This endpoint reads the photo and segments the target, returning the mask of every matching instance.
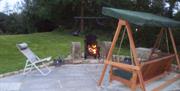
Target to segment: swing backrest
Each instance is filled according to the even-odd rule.
[[[170,71],[172,62],[175,57],[175,55],[173,54],[171,55],[169,55],[162,57],[150,60],[143,63],[142,69],[141,72],[142,70],[143,79],[146,81],[151,79],[164,73]]]

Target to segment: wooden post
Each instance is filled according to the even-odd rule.
[[[123,31],[122,37],[120,39],[120,43],[119,48],[117,54],[118,52],[118,56],[121,49],[121,46],[123,42],[126,32],[125,28]],[[111,83],[111,78],[113,74],[113,66],[111,64],[110,70],[110,74],[109,79]],[[119,58],[118,57],[118,59],[119,59]],[[119,61],[118,60],[118,62],[119,62]]]
[[[120,20],[119,20],[117,30],[116,28],[116,32],[112,42],[111,46],[109,50],[108,55],[105,61],[108,61],[106,62],[110,61],[110,60],[112,56],[113,50],[115,46],[117,40],[122,27],[123,24],[124,26],[124,21]],[[104,65],[100,79],[98,83],[99,87],[100,86],[104,78],[104,77],[108,64],[104,63]]]
[[[131,83],[131,89],[132,91],[136,91],[137,78],[137,72],[135,71],[133,71],[133,75],[131,81],[132,85]]]
[[[112,78],[111,80],[113,73],[113,67],[111,64],[110,71],[109,75],[110,73],[109,77],[109,81],[111,84],[112,80]]]
[[[177,51],[175,42],[172,32],[171,28],[168,28],[171,40],[173,47],[176,58],[176,60],[180,71],[180,62],[179,57]]]
[[[130,48],[131,48],[134,60],[135,65],[138,66],[139,66],[140,69],[141,67],[138,60],[137,61],[137,56],[135,46],[134,40],[132,34],[132,30],[127,20],[126,22],[126,26],[129,39],[130,44]],[[145,91],[145,86],[143,78],[141,71],[142,70],[138,70],[137,72],[139,79],[140,84],[143,91]]]

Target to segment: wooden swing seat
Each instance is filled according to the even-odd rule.
[[[104,77],[109,64],[110,66],[110,73],[109,78],[110,82],[114,80],[119,81],[130,87],[131,91],[136,91],[136,88],[139,87],[143,90],[141,91],[146,91],[146,87],[145,84],[163,77],[170,72],[171,68],[171,64],[175,57],[179,68],[180,70],[180,61],[179,56],[177,52],[175,41],[173,37],[172,30],[171,28],[178,27],[179,27],[180,23],[180,22],[164,17],[155,15],[153,14],[142,12],[133,11],[117,9],[112,8],[104,7],[102,11],[103,14],[109,16],[119,19],[114,37],[106,59],[104,63],[104,65],[100,79],[98,83],[100,87]],[[130,24],[131,23],[140,26],[148,26],[152,27],[155,26],[161,28],[161,30],[156,41],[149,58],[145,61],[141,61],[138,57],[138,56],[135,43],[133,36],[132,30]],[[123,63],[118,63],[121,61],[114,60],[110,60],[112,59],[113,51],[120,35],[121,31],[124,27],[125,28],[127,33],[130,45],[131,55],[131,57],[133,65],[131,65]],[[166,32],[166,36],[170,38],[173,49],[173,54],[157,54],[154,58],[153,55],[155,48],[159,48],[159,46],[163,32]],[[179,74],[174,78],[172,79],[166,83],[161,85],[156,89],[152,91],[158,91],[160,90],[169,84],[179,79],[180,75]],[[166,40],[166,41],[168,45],[168,41]]]
[[[175,60],[175,56],[174,54],[170,54],[162,57],[154,58],[145,62],[141,63],[142,68],[141,70],[143,78],[145,83],[152,82],[150,81],[156,80],[161,77],[165,75],[171,70],[171,65],[174,58]],[[131,81],[133,74],[132,72],[118,68],[112,65],[113,69],[113,70],[112,74],[110,78],[110,82],[114,80],[119,81],[130,87],[131,87],[132,83]],[[137,78],[137,86],[139,85],[139,81]]]

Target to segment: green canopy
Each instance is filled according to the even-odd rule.
[[[178,21],[176,21],[166,17],[156,15],[149,13],[134,11],[127,10],[117,9],[113,8],[103,7],[102,13],[105,15],[113,17],[119,19],[127,20],[128,22],[141,26],[150,26],[165,27],[180,27],[180,22]]]

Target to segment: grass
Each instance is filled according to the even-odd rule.
[[[126,48],[122,48],[119,50],[120,49],[116,47],[113,52],[113,54],[119,55],[130,56],[130,50]]]
[[[17,42],[18,43],[25,42],[29,44],[29,46],[35,54],[36,54],[41,58],[49,56],[51,56],[54,58],[56,58],[62,55],[66,56],[67,55],[68,55],[70,51],[71,41],[78,41],[82,42],[83,40],[83,38],[70,35],[71,34],[61,33],[56,31],[56,32],[37,33],[32,34],[28,34],[24,35],[25,34],[19,35],[1,35],[0,38],[0,74],[17,70],[22,69],[24,66],[26,58],[22,55],[16,47]]]
[[[57,31],[52,31],[54,32],[38,33],[30,34],[12,35],[1,35],[0,38],[0,74],[2,74],[8,72],[19,70],[23,68],[25,63],[26,58],[24,57],[16,47],[17,42],[18,43],[25,42],[29,44],[29,46],[35,54],[36,54],[41,58],[47,57],[48,56],[52,56],[53,58],[53,59],[58,57],[60,56],[64,56],[64,57],[70,54],[71,44],[72,41],[77,41],[82,43],[81,47],[83,50],[83,45],[84,37],[82,37],[82,35],[79,37],[72,36],[72,35],[64,31],[59,32]],[[115,54],[130,56],[130,52],[128,48],[121,48],[121,52],[117,53],[119,49],[118,49],[116,44],[116,47],[113,52]],[[98,41],[104,41],[102,40],[110,41],[112,38],[111,34],[96,34],[98,37]]]
[[[81,47],[83,50],[83,43],[84,37],[83,39],[82,35],[79,37],[72,36],[72,35],[64,31],[59,32],[57,31],[52,31],[54,32],[39,33],[29,34],[11,35],[1,35],[0,38],[0,74],[2,74],[4,73],[18,70],[23,69],[25,62],[26,59],[20,52],[16,47],[16,44],[23,42],[25,42],[29,44],[29,46],[35,54],[36,54],[41,58],[52,56],[53,58],[53,59],[58,57],[61,56],[68,56],[66,55],[70,54],[71,44],[72,41],[78,41],[82,43]],[[98,41],[109,40],[109,42],[111,38],[103,35],[97,35],[98,37]],[[129,55],[129,53],[128,49],[122,48],[120,54],[127,55]],[[116,54],[118,49],[116,47],[114,53]]]

